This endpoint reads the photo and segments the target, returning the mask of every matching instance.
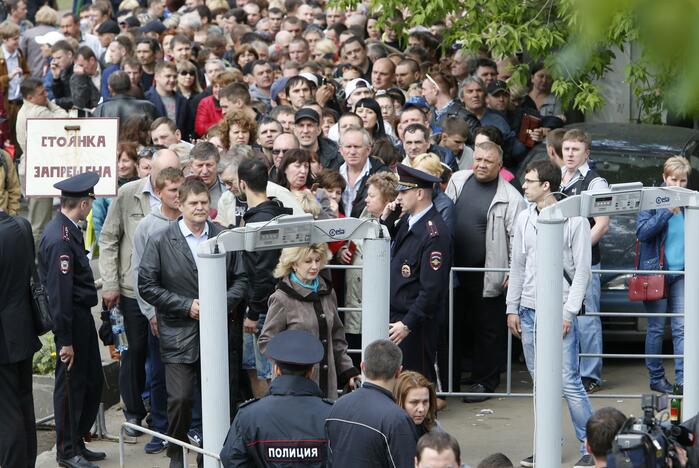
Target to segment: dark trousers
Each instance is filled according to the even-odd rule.
[[[88,433],[95,420],[101,399],[103,377],[96,330],[94,321],[89,309],[74,306],[72,329],[74,356],[73,367],[67,376],[66,367],[60,360],[58,343],[56,345],[57,351],[54,396],[54,413],[56,426],[57,458],[69,458],[78,454],[83,443],[82,436]]]
[[[149,330],[148,335],[149,356],[151,368],[150,393],[151,403],[151,427],[161,433],[167,433],[168,425],[168,418],[167,409],[168,395],[167,391],[165,369],[161,359],[159,344],[159,339],[153,335]],[[200,384],[194,386],[192,417],[192,422],[190,426],[190,430],[202,431],[202,416]]]
[[[142,394],[145,386],[146,376],[145,364],[148,350],[148,332],[149,328],[148,319],[141,313],[137,300],[121,295],[119,305],[123,315],[128,343],[128,350],[121,353],[119,376],[119,386],[120,394],[124,403],[124,413],[126,417],[141,420],[146,416],[146,410],[143,403]]]
[[[463,273],[459,275],[460,287],[455,291],[454,312],[454,377],[453,384],[455,389],[460,389],[462,365],[462,358],[465,350],[471,357],[471,384],[481,384],[493,392],[500,382],[500,364],[506,353],[506,332],[505,295],[487,299],[482,296],[483,288],[483,273]]]
[[[167,388],[167,410],[168,424],[167,435],[184,442],[188,442],[187,432],[192,422],[192,410],[194,402],[193,395],[194,390],[201,378],[200,362],[194,364],[174,363],[164,363]],[[182,458],[182,448],[171,443],[167,450],[168,457],[178,460]]]
[[[30,358],[17,363],[7,364],[0,364],[0,466],[4,468],[21,468],[34,467],[37,454],[37,442],[32,387],[32,359]]]

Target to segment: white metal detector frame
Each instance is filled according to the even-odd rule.
[[[535,407],[536,418],[535,449],[537,466],[548,467],[559,466],[561,459],[561,418],[562,404],[558,404],[562,394],[562,274],[563,228],[565,219],[577,216],[589,217],[633,213],[643,210],[685,207],[685,320],[684,329],[685,337],[694,337],[684,341],[684,387],[683,414],[692,416],[699,412],[699,286],[699,192],[677,187],[643,187],[640,182],[613,185],[607,190],[583,192],[579,195],[567,198],[542,210],[537,223],[537,268],[536,313],[537,317],[536,338]]]
[[[362,290],[362,350],[372,341],[388,338],[390,281],[390,237],[385,226],[381,226],[377,220],[349,218],[314,220],[311,215],[283,216],[269,222],[249,224],[245,227],[222,232],[216,237],[202,243],[198,251],[199,271],[201,373],[204,450],[220,454],[230,423],[228,356],[224,351],[228,348],[225,256],[227,252],[266,250],[342,240],[363,239]],[[204,468],[213,468],[217,466],[216,460],[205,457]]]

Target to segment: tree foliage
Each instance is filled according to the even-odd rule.
[[[695,84],[699,78],[699,9],[697,0],[666,0],[662,2],[646,0],[368,0],[370,10],[381,13],[380,24],[388,24],[398,10],[406,19],[394,25],[400,35],[413,26],[429,26],[440,20],[448,23],[443,44],[451,44],[458,40],[466,50],[489,49],[494,57],[506,57],[522,53],[532,61],[544,60],[554,77],[553,92],[568,104],[583,112],[595,111],[605,103],[596,83],[609,70],[616,50],[623,50],[633,43],[641,45],[641,58],[627,67],[626,79],[641,104],[643,121],[658,121],[664,106],[670,105],[674,109],[692,112],[699,111],[699,87]],[[526,84],[529,69],[521,64],[510,79],[521,84]],[[335,0],[336,5],[353,7],[359,0]]]

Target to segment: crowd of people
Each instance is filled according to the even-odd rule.
[[[104,311],[100,339],[112,345],[108,311],[117,306],[123,315],[129,347],[120,353],[119,387],[125,420],[202,447],[198,269],[197,247],[226,229],[307,212],[317,219],[355,217],[386,225],[391,236],[389,337],[364,352],[364,361],[350,351],[361,346],[361,276],[357,270],[328,272],[326,264],[362,265],[362,241],[340,241],[286,249],[226,254],[231,432],[221,456],[225,466],[272,466],[289,458],[339,466],[459,466],[459,444],[441,428],[436,415],[446,404],[435,389],[467,390],[466,403],[484,402],[499,387],[508,329],[521,340],[528,372],[535,373],[536,220],[540,211],[556,201],[555,194],[573,195],[609,186],[589,162],[591,137],[581,130],[560,128],[576,119],[551,91],[551,75],[542,63],[529,63],[531,82],[526,88],[507,81],[522,57],[492,57],[488,50],[471,51],[442,42],[444,23],[404,30],[401,11],[380,29],[377,15],[361,3],[349,11],[312,0],[139,0],[78,2],[70,13],[26,0],[7,0],[7,17],[0,25],[0,148],[0,221],[19,215],[26,164],[28,118],[118,117],[117,196],[94,199],[95,173],[85,173],[55,184],[62,194],[58,211],[52,198],[29,198],[27,223],[16,221],[13,233],[37,251],[39,278],[48,294],[57,354],[55,405],[58,464],[69,467],[91,467],[106,454],[89,450],[82,439],[95,420],[100,390],[98,341],[90,309],[99,303],[89,259],[98,259]],[[580,444],[578,467],[593,466],[602,453],[590,444],[589,423],[594,418],[588,395],[602,386],[602,358],[579,358],[579,353],[602,353],[602,328],[599,316],[578,316],[579,310],[599,311],[602,252],[599,246],[610,225],[607,216],[567,221],[564,263],[564,392]],[[638,224],[641,269],[684,269],[683,212],[678,209],[640,213]],[[17,383],[0,389],[0,396],[13,395],[27,382],[27,364],[38,347],[35,334],[20,350],[0,340],[0,363]],[[683,311],[683,275],[668,278],[669,301],[646,302],[649,312]],[[1,466],[26,466],[36,454],[35,438],[17,430],[14,457]],[[690,163],[678,156],[665,163],[665,184],[686,186]],[[147,454],[167,452],[172,468],[183,465],[181,448],[155,436],[144,445]],[[318,417],[317,426],[297,427],[291,418],[276,426],[270,416],[276,407]],[[673,393],[659,360],[647,359],[651,390]],[[646,352],[659,353],[665,318],[650,319]],[[448,334],[448,293],[452,266],[477,269],[454,274],[454,337]],[[545,141],[550,159],[523,165],[530,147]],[[675,354],[683,353],[683,321],[671,318]],[[18,402],[10,426],[33,423],[25,403]],[[0,331],[32,334],[27,320],[8,325],[3,315]],[[309,446],[268,444],[301,436],[318,435]],[[512,466],[501,453],[478,466]],[[313,397],[308,410],[287,404],[301,395]],[[682,366],[676,366],[675,384],[682,386]],[[532,454],[521,466],[535,466]],[[467,356],[469,376],[462,375]]]

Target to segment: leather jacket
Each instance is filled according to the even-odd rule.
[[[139,266],[138,283],[138,291],[143,299],[155,307],[159,330],[161,355],[163,363],[182,363],[193,364],[200,359],[199,334],[199,321],[191,318],[189,313],[193,300],[199,297],[197,265],[177,222],[173,222],[164,230],[160,232],[148,242]],[[227,254],[226,259],[228,312],[232,311],[244,301],[248,287],[248,279],[241,254],[236,252]],[[223,230],[221,226],[208,222],[209,239]]]
[[[122,124],[129,116],[146,114],[153,120],[157,117],[154,105],[150,102],[146,100],[136,99],[130,96],[120,94],[112,97],[97,106],[92,115],[94,117],[118,117]]]

